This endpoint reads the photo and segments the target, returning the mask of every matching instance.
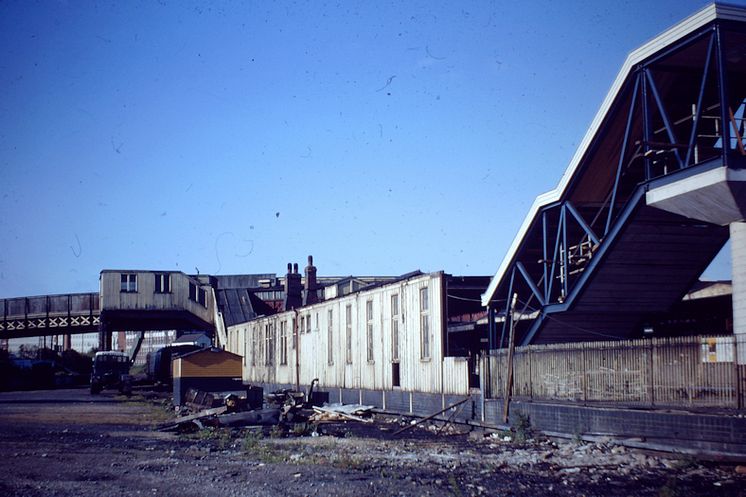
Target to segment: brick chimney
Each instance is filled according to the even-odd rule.
[[[303,288],[301,280],[301,276],[298,272],[298,267],[297,263],[295,264],[287,263],[288,272],[285,279],[284,291],[285,289],[285,310],[290,310],[301,306],[303,298],[302,297]]]
[[[318,295],[317,270],[313,263],[313,255],[308,255],[308,264],[305,269],[305,280],[306,286],[304,296],[304,305],[309,305],[319,302]]]

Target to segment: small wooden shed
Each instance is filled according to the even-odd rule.
[[[182,405],[187,389],[192,388],[205,391],[224,391],[240,389],[242,385],[242,356],[217,348],[207,348],[202,350],[198,350],[175,358],[172,363],[173,379],[173,401],[175,405]]]

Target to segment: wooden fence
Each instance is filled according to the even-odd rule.
[[[652,406],[693,408],[708,407],[739,409],[744,407],[746,368],[746,337],[723,336],[719,337],[698,336],[673,338],[526,346],[515,348],[513,397],[523,399],[571,401],[586,404],[610,403],[644,407]],[[488,389],[487,397],[503,399],[506,385],[508,357],[507,348],[494,351],[482,361],[482,369]]]

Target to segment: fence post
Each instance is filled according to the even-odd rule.
[[[532,362],[532,346],[528,344],[527,348],[528,360],[528,374],[529,392],[529,396],[533,401],[533,385]]]
[[[656,348],[655,345],[656,338],[651,338],[649,343],[648,352],[648,394],[650,406],[654,408],[655,402],[655,379],[654,356]]]
[[[734,334],[732,338],[733,340],[733,357],[734,369],[735,391],[736,398],[735,401],[735,405],[736,409],[741,409],[743,406],[743,402],[742,389],[739,360],[738,351],[738,335]]]
[[[588,367],[587,366],[586,347],[586,343],[581,343],[582,372],[582,379],[583,401],[583,406],[587,405],[587,371]]]

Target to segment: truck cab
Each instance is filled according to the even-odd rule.
[[[93,361],[93,367],[91,375],[90,388],[91,394],[98,394],[103,390],[117,388],[119,392],[127,395],[131,394],[132,385],[131,378],[129,374],[131,363],[129,356],[122,352],[114,351],[96,352]]]

